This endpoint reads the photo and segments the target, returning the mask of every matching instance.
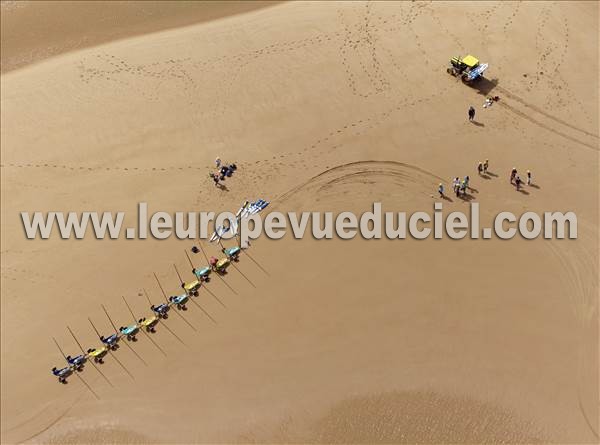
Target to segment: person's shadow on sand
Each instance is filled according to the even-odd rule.
[[[517,191],[525,195],[529,195],[530,193],[523,188],[521,188]]]
[[[469,121],[476,126],[481,127],[485,127],[485,124],[484,123],[473,120]]]
[[[445,195],[444,194],[441,198],[445,200],[446,201],[453,202],[453,201],[449,196]]]
[[[498,177],[498,175],[488,170],[486,173],[489,177],[490,176],[496,178]]]
[[[219,183],[218,185],[217,183],[217,187],[221,190],[226,192],[230,191],[229,190],[225,184],[223,184]]]
[[[541,187],[539,185],[535,184],[530,184],[529,187],[532,187],[536,189],[541,189]]]

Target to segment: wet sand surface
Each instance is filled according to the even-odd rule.
[[[199,1],[187,2],[153,1],[20,1],[2,0],[1,5],[1,72],[7,72],[47,58],[67,52],[147,33],[205,22],[278,4],[274,1]]]

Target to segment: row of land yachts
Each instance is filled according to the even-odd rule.
[[[205,285],[214,273],[220,279],[233,291],[223,277],[233,262],[238,262],[241,253],[246,251],[237,245],[227,248],[221,244],[223,258],[208,257],[200,244],[200,249],[195,246],[190,250],[195,254],[202,251],[208,263],[206,267],[198,268],[194,267],[192,260],[186,250],[185,254],[192,268],[194,279],[189,282],[183,281],[177,267],[173,265],[181,283],[183,293],[179,295],[167,296],[156,274],[154,275],[165,300],[159,304],[153,304],[145,291],[145,295],[150,305],[153,315],[149,317],[137,318],[124,298],[123,299],[135,322],[131,324],[117,328],[105,307],[101,305],[114,330],[110,335],[101,335],[90,318],[87,318],[102,343],[102,347],[84,349],[70,328],[67,327],[81,350],[81,354],[73,355],[66,355],[56,340],[53,339],[68,365],[61,368],[53,367],[51,371],[60,383],[66,384],[69,376],[75,373],[82,371],[85,363],[91,360],[93,365],[104,363],[105,356],[112,353],[119,348],[119,344],[123,338],[130,342],[137,342],[137,335],[141,332],[146,335],[154,332],[157,325],[160,321],[168,318],[170,310],[174,308],[178,311],[187,311],[187,305],[190,301],[200,307],[198,303],[191,298],[199,297],[199,291],[202,286],[220,303],[224,304]],[[237,213],[237,218],[235,226],[236,230],[231,230],[236,236],[239,219],[263,210],[268,205],[268,201],[260,200],[254,202],[245,202]],[[216,231],[211,240],[221,242],[222,235],[227,231],[220,227]],[[211,316],[201,308],[206,315]],[[117,360],[120,365],[124,367],[121,362]]]

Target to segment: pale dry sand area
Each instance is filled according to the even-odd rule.
[[[596,443],[598,437],[598,2],[294,2],[91,46],[1,74],[1,175],[2,443],[317,443]],[[25,240],[19,211],[127,211],[126,222],[133,224],[137,202],[147,201],[151,211],[235,211],[246,197],[271,199],[270,211],[367,211],[375,200],[391,211],[432,211],[437,183],[468,174],[472,179],[471,199],[480,203],[482,225],[500,211],[575,211],[578,217],[578,240],[370,240],[258,239],[240,262],[223,281],[216,279],[207,286],[223,304],[202,289],[199,300],[214,322],[192,303],[183,318],[172,315],[150,340],[142,334],[131,350],[123,346],[114,355],[133,375],[132,379],[111,356],[100,367],[108,382],[89,363],[81,375],[96,391],[99,401],[75,378],[60,386],[49,370],[62,362],[52,337],[69,353],[78,352],[69,326],[86,348],[98,343],[87,317],[106,334],[111,329],[100,305],[105,305],[118,326],[131,321],[122,294],[136,313],[149,314],[144,289],[153,301],[161,301],[153,272],[171,295],[180,289],[173,265],[192,278],[185,253],[194,242],[178,240]],[[472,89],[445,73],[449,58],[471,52],[490,65],[484,80]],[[216,189],[206,176],[217,155],[240,166],[225,190]],[[507,181],[511,167],[532,171],[536,185],[519,193]],[[469,209],[467,200],[444,201],[444,212]],[[476,162],[490,159],[490,177],[477,177]],[[500,101],[484,111],[485,94],[499,95]],[[466,121],[469,104],[477,107],[476,125]]]

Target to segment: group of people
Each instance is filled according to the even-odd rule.
[[[457,197],[466,195],[467,190],[469,187],[469,177],[467,174],[462,181],[457,177],[453,178],[452,185],[453,191]],[[510,176],[510,183],[516,186],[517,192],[521,188],[523,181],[520,177],[516,168],[513,168]],[[489,161],[487,158],[484,162],[478,162],[477,171],[480,176],[487,174],[489,166]],[[532,184],[532,175],[530,170],[526,170],[526,183],[528,186]],[[438,193],[441,198],[445,197],[444,193],[445,189],[443,184],[439,182],[438,189]]]
[[[469,183],[470,179],[468,175],[461,180],[457,177],[454,178],[452,183],[454,192],[457,197],[460,197],[461,195],[465,196],[468,188],[469,188]]]
[[[517,191],[519,191],[523,182],[518,173],[516,168],[513,168],[510,176],[510,183],[515,185]],[[479,176],[487,174],[489,164],[489,160],[486,159],[485,162],[479,162],[477,168]],[[485,99],[485,101],[482,108],[489,108],[495,102],[500,100],[499,96],[490,96]],[[462,189],[462,182],[457,183],[458,177],[453,182],[453,186],[457,197],[459,194],[460,190],[466,190],[466,187]],[[471,105],[468,110],[468,117],[469,121],[473,121],[475,117],[475,108]],[[527,169],[526,174],[527,175],[526,184],[528,185],[532,185],[532,178],[531,171]],[[440,182],[438,189],[440,196],[443,197],[443,186]]]
[[[479,175],[483,175],[487,174],[487,172],[489,165],[489,161],[487,158],[484,163],[480,162],[479,161],[477,169]]]
[[[216,187],[220,185],[220,181],[224,181],[227,177],[231,177],[237,169],[237,165],[235,163],[227,164],[223,164],[220,158],[218,156],[215,160],[216,172],[210,173],[209,176],[214,182]]]
[[[519,191],[523,181],[522,181],[515,166],[511,171],[510,179],[510,183],[515,185],[516,186],[516,190]],[[532,178],[531,171],[527,169],[526,173],[527,179],[526,178],[526,183],[528,186],[532,184]]]
[[[462,195],[465,196],[469,187],[469,183],[470,179],[468,175],[461,180],[457,177],[453,178],[452,185],[453,191],[458,198]],[[445,189],[442,183],[439,183],[438,190],[439,196],[444,199],[444,193]]]

